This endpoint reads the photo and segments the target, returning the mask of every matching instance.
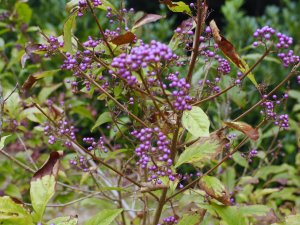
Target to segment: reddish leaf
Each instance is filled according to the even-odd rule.
[[[242,132],[246,135],[251,139],[255,141],[259,138],[259,134],[258,130],[254,128],[250,125],[246,123],[242,122],[224,122],[224,124],[231,128],[235,129]]]
[[[164,4],[170,7],[178,6],[179,5],[175,4],[170,0],[160,0],[160,3]]]
[[[28,91],[35,83],[37,80],[34,75],[30,75],[26,80],[22,86],[22,88],[24,91]]]
[[[213,19],[210,23],[210,25],[215,42],[216,42],[223,53],[235,64],[240,68],[241,67],[243,67],[243,64],[240,58],[236,52],[234,46],[225,38],[219,34],[219,30],[214,20]]]
[[[136,21],[133,27],[133,29],[135,29],[148,23],[154,22],[161,19],[162,18],[164,18],[160,15],[154,14],[144,14],[141,18]]]
[[[59,159],[62,155],[62,152],[52,152],[47,162],[33,175],[32,180],[33,181],[39,179],[47,175],[52,175],[56,176],[58,172],[59,163]]]
[[[120,35],[115,38],[111,40],[112,43],[116,45],[120,45],[127,44],[133,42],[134,38],[135,40],[135,36],[132,32],[128,32],[122,35]]]

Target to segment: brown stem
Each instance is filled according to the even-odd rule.
[[[200,36],[202,28],[202,20],[204,12],[201,2],[202,2],[201,0],[197,0],[197,24],[194,38],[193,49],[189,66],[188,73],[186,78],[186,82],[190,84],[192,80],[193,71],[195,66],[200,44]]]
[[[114,54],[112,50],[110,45],[107,40],[105,34],[99,21],[97,16],[94,11],[93,7],[90,2],[91,1],[87,0],[87,3],[91,11],[94,18],[99,29],[104,41],[108,48],[112,56],[114,57]]]

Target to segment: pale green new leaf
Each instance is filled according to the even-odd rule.
[[[185,149],[181,155],[180,156],[175,166],[175,168],[185,163],[189,163],[193,164],[194,163],[208,160],[213,157],[214,157],[216,152],[217,152],[219,146],[217,142],[215,141],[213,142],[207,141],[198,145],[192,146],[191,146]]]
[[[93,129],[95,129],[103,124],[108,122],[112,122],[112,118],[110,113],[109,112],[105,112],[101,114],[98,118],[91,130],[91,132],[95,130]]]
[[[174,12],[185,13],[189,15],[190,16],[192,16],[192,14],[191,10],[188,5],[181,1],[177,2],[172,2],[172,4],[173,6],[167,4],[168,8],[172,11]]]
[[[200,107],[194,106],[193,106],[191,110],[187,110],[183,112],[182,121],[182,123],[185,129],[187,129],[195,138],[202,137],[207,137],[209,136],[209,132],[210,122],[208,117],[205,113]]]
[[[7,196],[3,196],[5,197],[0,197],[0,224],[9,225],[31,225],[33,224],[31,216],[27,210],[21,205],[23,204],[19,204],[14,201],[9,197]]]
[[[91,218],[91,219],[84,223],[84,225],[110,225],[123,210],[124,209],[112,209],[110,210],[103,210]]]
[[[55,224],[56,225],[77,225],[78,221],[78,219],[76,218],[72,218],[68,216],[69,217],[59,217],[51,220],[47,222],[47,225]]]
[[[182,217],[177,225],[183,225],[192,224],[190,225],[198,224],[200,222],[200,218],[199,214],[195,214],[197,213],[193,214],[184,214],[183,217]]]

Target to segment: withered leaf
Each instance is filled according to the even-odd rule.
[[[116,45],[121,45],[131,43],[133,42],[136,36],[131,32],[127,32],[127,33],[120,35],[116,37],[109,42],[111,42]]]
[[[236,122],[224,122],[225,125],[229,127],[237,130],[242,132],[246,135],[252,140],[256,141],[259,137],[259,133],[257,129],[254,128],[250,125],[244,122],[239,122],[240,121]]]
[[[64,153],[60,152],[52,152],[50,155],[50,156],[46,163],[33,175],[32,180],[33,181],[38,180],[36,179],[40,179],[43,177],[47,175],[54,175],[56,178],[57,172],[58,174],[59,164],[59,159],[62,155]]]
[[[160,3],[164,4],[170,7],[179,6],[175,3],[174,3],[170,0],[160,0]]]
[[[141,18],[136,21],[132,29],[135,29],[139,27],[149,23],[154,22],[163,18],[161,15],[153,14],[144,14]]]
[[[30,75],[25,81],[23,85],[22,86],[22,90],[27,91],[34,85],[37,80],[34,75]]]
[[[200,188],[206,192],[206,194],[224,204],[225,205],[231,205],[230,198],[230,197],[226,189],[219,179],[218,179],[215,177],[208,176],[204,176],[199,182],[199,184]]]

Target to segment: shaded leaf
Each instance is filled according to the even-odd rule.
[[[212,20],[209,25],[210,25],[215,42],[216,42],[223,53],[231,62],[237,66],[242,73],[245,73],[249,71],[249,67],[247,63],[237,54],[234,47],[232,43],[230,42],[224,37],[220,35],[219,30],[214,20]],[[254,75],[251,73],[250,72],[247,76],[252,82],[257,88],[258,86],[258,84],[255,79]]]
[[[192,110],[186,110],[183,112],[182,121],[183,127],[189,131],[193,136],[197,138],[200,137],[207,137],[209,136],[209,132],[210,122],[208,117],[205,113],[200,107],[194,106],[193,105]]]
[[[39,101],[43,103],[44,102],[47,100],[50,95],[54,93],[54,91],[58,89],[61,85],[62,87],[62,83],[58,83],[58,84],[47,87],[44,87],[39,93],[38,97]]]
[[[73,13],[74,11],[75,10],[79,8],[78,4],[79,2],[79,0],[72,0],[68,2],[67,1],[65,8],[65,10],[69,13]]]
[[[267,214],[271,209],[271,208],[265,205],[246,205],[248,206],[243,206],[239,207],[240,211],[243,215],[243,216],[247,217],[256,216],[262,216]]]
[[[110,112],[105,112],[101,114],[98,118],[94,125],[91,129],[91,132],[95,130],[93,129],[95,129],[103,124],[108,122],[112,122],[112,118]]]
[[[290,215],[286,217],[284,222],[280,223],[274,223],[270,225],[299,225],[300,218],[300,214],[295,214],[297,215]]]
[[[56,178],[58,172],[59,166],[59,159],[62,154],[61,152],[52,152],[49,158],[45,164],[35,173],[31,181],[30,186],[30,194],[31,198],[32,206],[35,212],[34,216],[36,221],[41,221],[43,215],[47,204],[53,196],[55,192]]]
[[[214,157],[219,146],[217,141],[211,140],[210,141],[206,141],[200,144],[195,145],[193,146],[187,147],[179,157],[175,166],[175,168],[185,163],[192,163],[190,164],[206,161]]]
[[[153,14],[144,14],[142,17],[135,22],[133,27],[132,30],[133,30],[139,27],[149,23],[154,22],[163,18],[161,15]]]
[[[239,152],[237,152],[233,154],[232,157],[234,161],[238,164],[243,167],[248,168],[249,164],[247,160],[243,157],[241,155]]]
[[[29,76],[25,81],[22,86],[22,90],[25,91],[27,91],[31,89],[34,84],[35,84],[37,80],[50,76],[54,75],[55,73],[59,71],[60,70],[50,70],[48,71],[38,72]]]
[[[134,41],[135,37],[135,35],[131,32],[127,32],[127,33],[120,35],[116,37],[109,42],[111,42],[116,45],[121,45],[131,43]]]
[[[225,187],[218,178],[210,176],[203,176],[199,182],[199,185],[208,195],[222,203],[226,205],[230,205],[230,197]]]
[[[225,125],[229,127],[237,130],[242,132],[252,140],[256,141],[259,137],[259,133],[257,129],[254,128],[250,125],[246,123],[238,121],[239,122],[224,122]]]
[[[78,12],[74,12],[70,15],[69,16],[64,24],[63,29],[63,35],[64,47],[65,51],[70,52],[68,53],[73,53],[74,51],[72,45],[73,41],[72,40],[72,34],[73,34],[72,30],[75,24],[75,20],[77,13]]]
[[[170,0],[160,0],[160,3],[162,3],[168,6],[169,7],[173,7],[178,6],[178,5]]]
[[[12,198],[7,196],[2,196],[4,197],[0,197],[0,224],[11,225],[31,225],[33,224],[32,219],[30,213],[26,210],[21,202]]]
[[[123,210],[124,209],[112,209],[110,210],[106,209],[108,210],[103,210],[94,216],[86,222],[85,221],[84,225],[110,225]]]

